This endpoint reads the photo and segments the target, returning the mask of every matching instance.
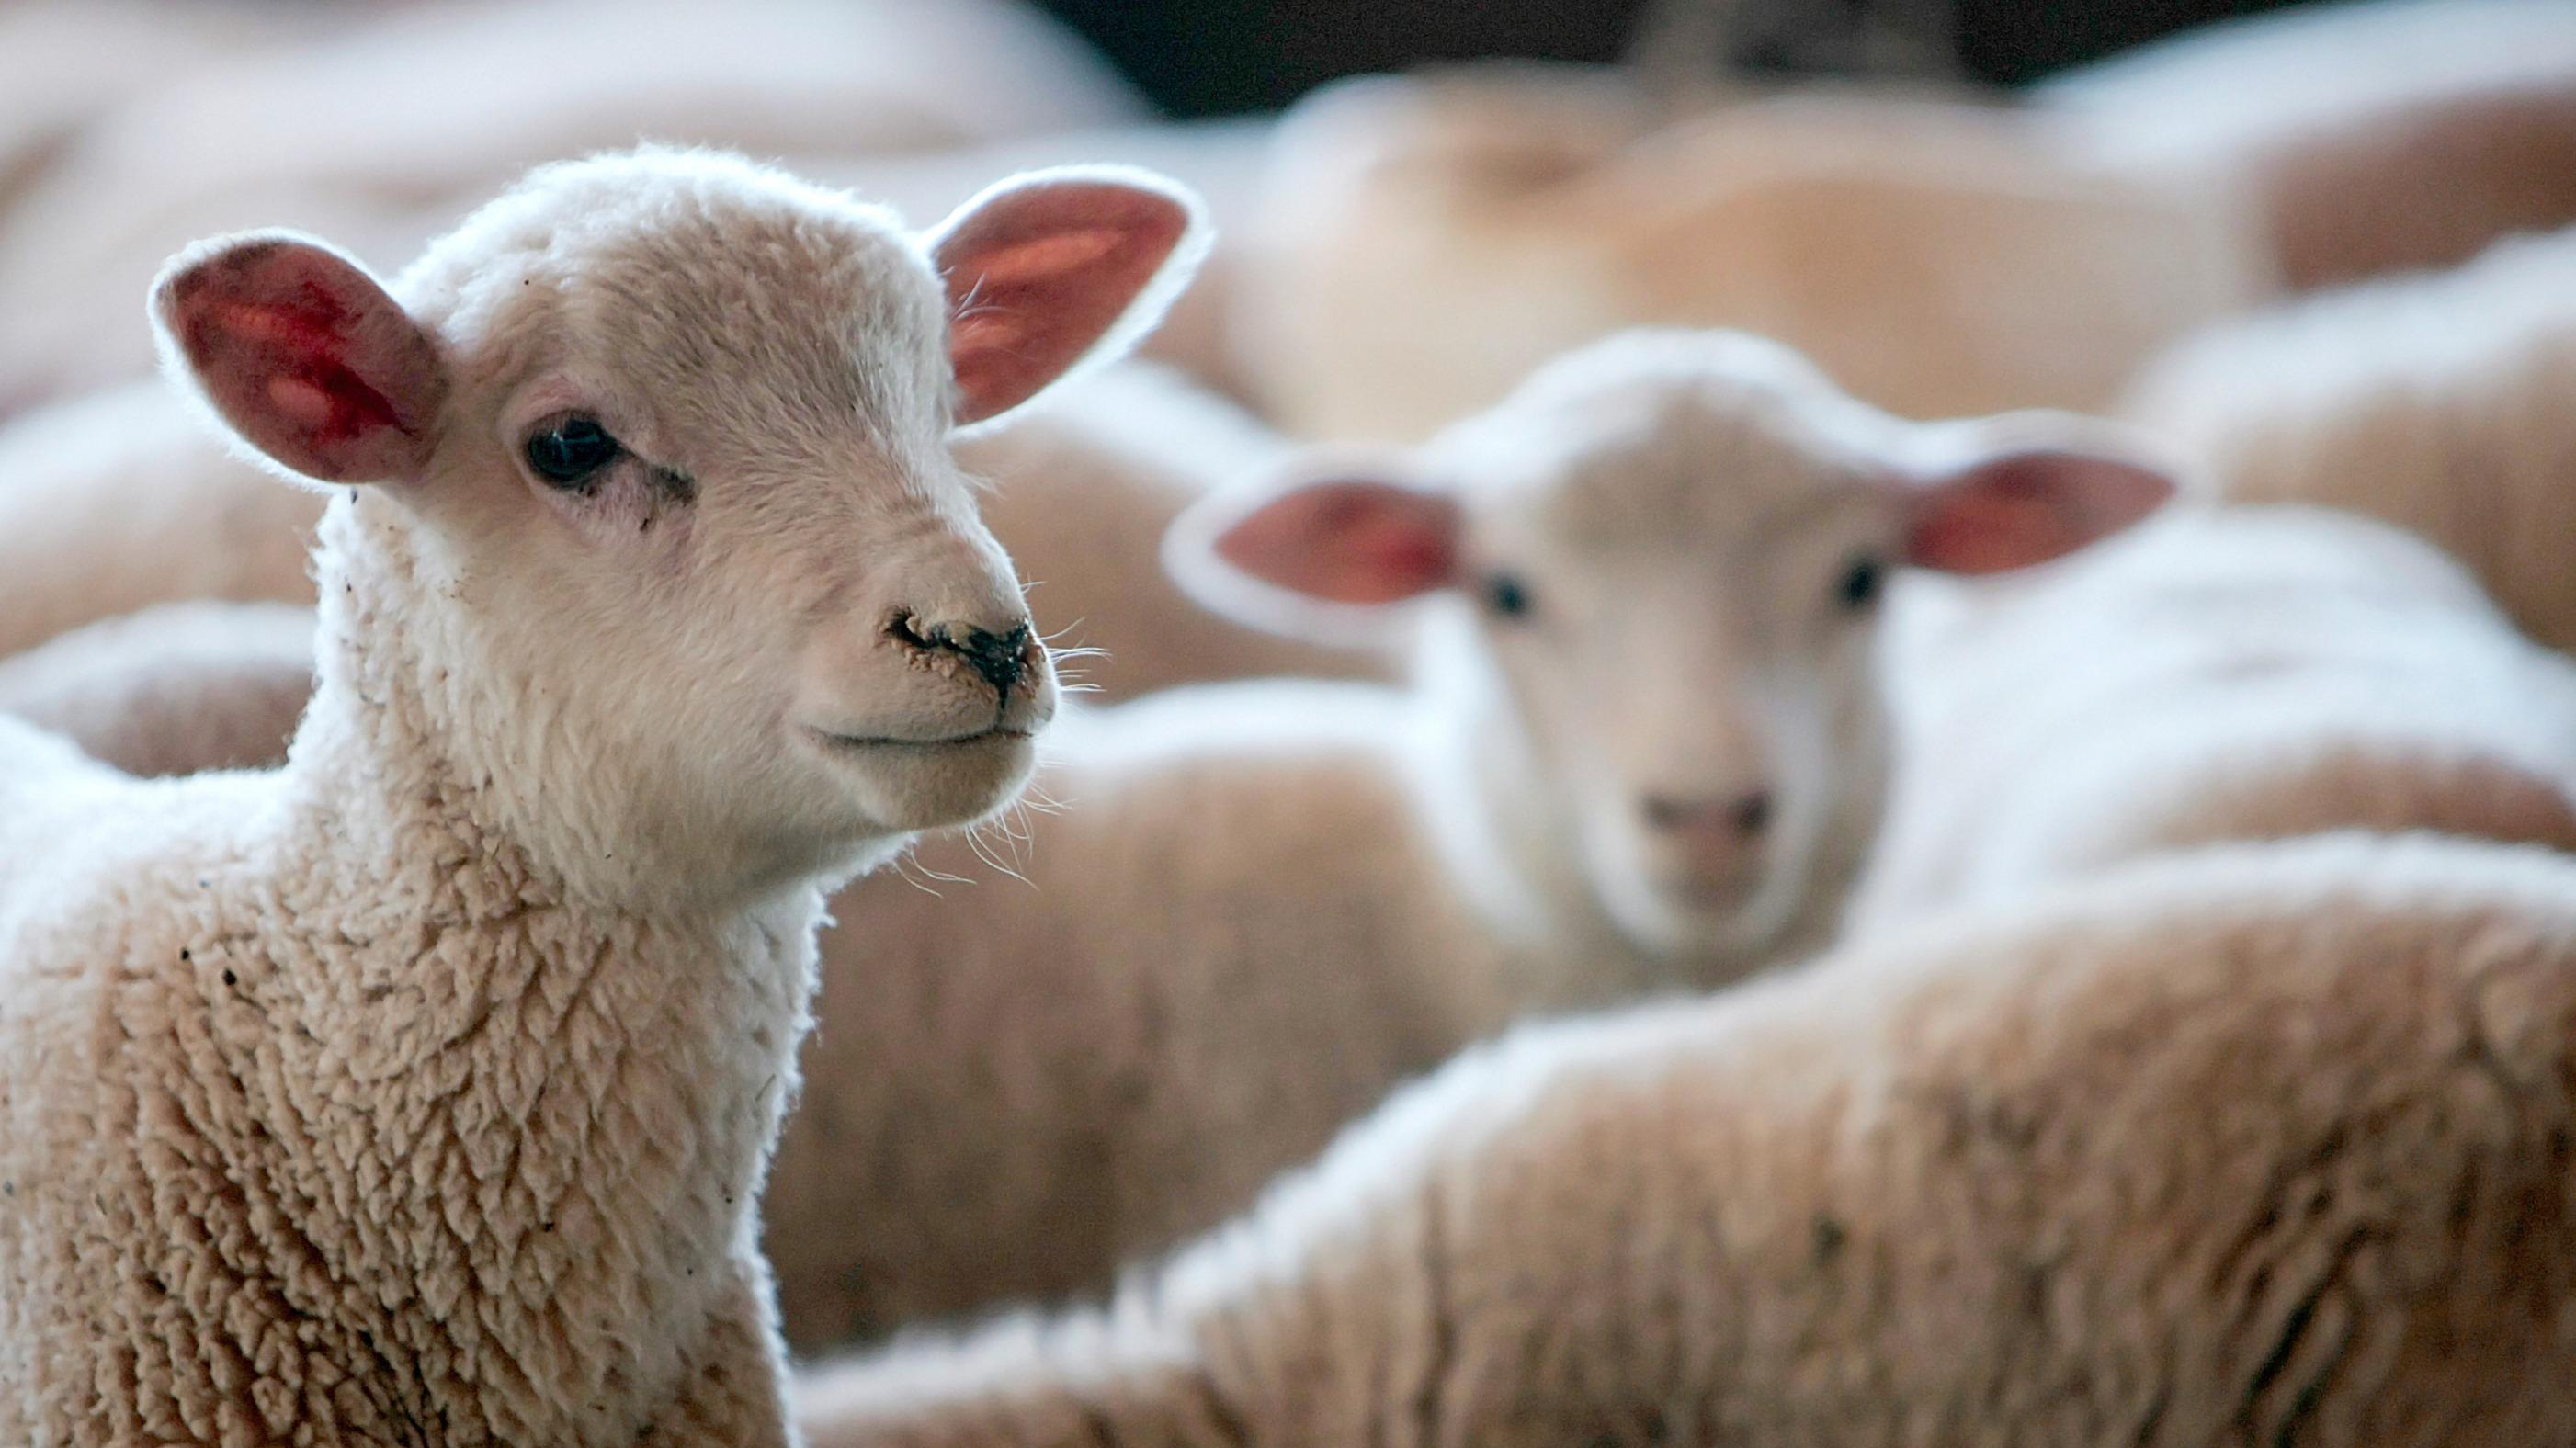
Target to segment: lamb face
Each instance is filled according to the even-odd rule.
[[[783,1373],[754,1211],[809,1014],[822,877],[862,863],[913,827],[986,810],[1014,785],[1053,696],[1045,658],[1021,630],[1019,590],[938,447],[950,428],[1002,413],[1117,337],[1192,226],[1189,205],[1149,182],[1063,173],[999,187],[922,245],[877,213],[735,161],[654,151],[541,172],[433,250],[394,295],[322,243],[273,233],[214,242],[181,257],[156,288],[153,311],[173,368],[242,442],[294,477],[347,485],[320,523],[316,688],[280,769],[143,784],[83,761],[53,737],[1,718],[0,867],[0,1176],[16,1184],[0,1237],[0,1442],[331,1442],[484,1444],[784,1448]]]
[[[1386,603],[1445,592],[1421,628],[1422,679],[1461,709],[1487,698],[1471,747],[1503,762],[1479,787],[1518,797],[1488,810],[1573,844],[1571,866],[1609,922],[1641,948],[1680,956],[1765,950],[1831,887],[1818,875],[1848,869],[1877,819],[1887,751],[1875,656],[1877,606],[1886,579],[1901,564],[1980,573],[2037,564],[2125,526],[2163,502],[2173,484],[2075,419],[2030,414],[1942,426],[1907,424],[1853,402],[1791,351],[1739,333],[1642,332],[1609,339],[1543,368],[1505,405],[1455,427],[1410,459],[1316,458],[1283,484],[1220,501],[1176,530],[1172,561],[1215,604],[1309,629],[1343,629]]]
[[[1017,581],[947,452],[950,433],[1016,406],[1121,328],[1192,228],[1187,205],[1124,176],[1044,175],[988,193],[923,242],[877,210],[731,160],[652,151],[542,170],[434,246],[387,295],[351,263],[308,239],[273,235],[213,242],[176,262],[155,296],[172,352],[225,421],[287,472],[324,482],[371,482],[341,533],[390,556],[439,602],[409,622],[439,637],[417,652],[448,666],[425,690],[529,831],[562,819],[566,791],[588,790],[619,837],[688,841],[692,863],[729,858],[752,877],[806,872],[920,829],[974,819],[1017,791],[1056,699],[1052,665],[1029,625]],[[475,741],[470,720],[529,719],[519,738]]]

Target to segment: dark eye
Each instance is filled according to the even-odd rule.
[[[574,414],[531,435],[524,448],[528,463],[537,475],[557,487],[575,491],[586,491],[589,478],[621,455],[621,445],[593,418]]]
[[[1885,566],[1882,560],[1868,555],[1851,561],[1837,585],[1835,597],[1840,606],[1847,611],[1858,612],[1870,608],[1878,599],[1884,586]]]
[[[1502,618],[1515,619],[1526,616],[1532,606],[1529,590],[1521,581],[1509,574],[1497,574],[1487,580],[1484,591],[1485,604],[1494,614]]]

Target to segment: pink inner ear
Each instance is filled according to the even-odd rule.
[[[1369,480],[1336,480],[1295,487],[1241,519],[1214,541],[1218,556],[1255,578],[1319,601],[1359,605],[1390,604],[1450,585],[1456,574],[1457,507],[1441,495]]]
[[[1160,272],[1190,227],[1190,214],[1177,199],[1143,188],[1102,181],[1041,181],[999,193],[951,226],[937,244],[935,260],[945,279],[951,316],[950,351],[959,394],[958,421],[983,421],[1027,400],[1072,367],[1110,331]]]
[[[377,284],[355,265],[320,246],[284,238],[241,243],[203,258],[163,281],[156,305],[179,350],[216,409],[244,438],[294,471],[325,481],[378,481],[413,475],[425,466],[446,380],[433,343]]]
[[[2161,471],[2126,459],[2069,451],[2030,451],[1989,458],[1914,491],[1907,554],[1914,565],[1961,574],[1990,574],[2034,566],[2069,554],[2133,525],[2161,507],[2175,493],[2174,481]]]

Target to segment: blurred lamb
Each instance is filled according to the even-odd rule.
[[[1029,581],[1036,624],[1050,640],[1085,653],[1068,672],[1105,697],[1124,697],[1188,681],[1286,673],[1383,676],[1393,664],[1384,649],[1339,648],[1283,638],[1218,616],[1185,597],[1159,567],[1160,538],[1175,516],[1226,478],[1251,474],[1286,453],[1289,445],[1235,407],[1164,368],[1132,363],[1072,381],[997,430],[958,441],[958,464],[989,482],[981,500],[986,519]],[[307,546],[324,500],[304,490],[279,489],[250,461],[226,453],[164,388],[135,386],[39,410],[0,428],[0,655],[27,649],[68,630],[168,602],[202,599],[310,602]],[[175,665],[191,647],[224,652],[210,613],[153,656]],[[261,650],[264,625],[253,616],[246,650]]]
[[[798,1415],[816,1448],[1164,1445],[1729,1443],[2310,1444],[2328,1448],[2560,1443],[2576,1438],[2576,1379],[2544,1367],[2576,1356],[2576,1170],[2576,864],[2546,851],[2463,842],[2330,837],[2204,851],[1865,946],[1713,999],[1540,1027],[1468,1054],[1394,1102],[1250,1213],[1095,1310],[1005,1323],[799,1382]]]
[[[2365,518],[2320,509],[2275,506],[2177,513],[2043,578],[1959,598],[1920,587],[1897,612],[1891,656],[1900,716],[1897,781],[1880,850],[1853,906],[1854,929],[1900,923],[1927,907],[1958,902],[2003,905],[2051,881],[2159,850],[2346,828],[2437,830],[2576,850],[2576,665],[2522,638],[2458,566],[2416,538]]]
[[[165,352],[217,418],[284,473],[345,488],[321,520],[320,685],[282,771],[141,783],[84,760],[57,736],[0,719],[0,1380],[0,1440],[16,1443],[788,1444],[773,1309],[753,1211],[807,1015],[822,887],[897,854],[916,831],[976,819],[1017,791],[1055,690],[1011,572],[944,448],[950,426],[987,420],[1148,324],[1193,250],[1192,208],[1158,183],[1118,173],[1059,173],[1006,182],[923,240],[882,211],[716,155],[652,151],[544,169],[434,246],[388,292],[339,252],[287,232],[223,238],[183,254],[153,292]]]
[[[168,604],[73,631],[25,654],[0,660],[0,711],[67,736],[93,758],[136,776],[156,777],[212,770],[268,767],[280,763],[312,688],[315,633],[314,610],[298,606],[197,601]]]
[[[807,1095],[782,1144],[767,1228],[791,1340],[813,1346],[1016,1298],[1100,1286],[1121,1263],[1219,1219],[1410,1075],[1523,1014],[1723,982],[1827,939],[1878,819],[1884,747],[1872,652],[1878,590],[1901,564],[1978,573],[2039,562],[2119,528],[2164,500],[2170,484],[2074,419],[2027,416],[1930,427],[1900,424],[1848,400],[1794,354],[1743,335],[1647,334],[1617,337],[1546,368],[1507,404],[1410,457],[1311,456],[1263,487],[1220,493],[1175,526],[1174,565],[1215,601],[1276,623],[1348,636],[1383,627],[1418,598],[1416,671],[1408,688],[1278,680],[1189,690],[1070,719],[1057,731],[1021,841],[993,840],[1034,888],[998,881],[936,897],[881,878],[836,899]],[[954,841],[913,857],[927,883],[988,872]]]
[[[2143,376],[2123,410],[2204,462],[2222,493],[2245,502],[2318,502],[2363,511],[2412,530],[2466,562],[2526,632],[2560,650],[2576,650],[2576,578],[2566,566],[2565,544],[2576,528],[2576,229],[2504,243],[2455,272],[2391,280],[2327,294],[2217,329],[2176,348]]]

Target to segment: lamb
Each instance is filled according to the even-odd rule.
[[[2344,828],[2437,830],[2576,850],[2576,664],[2522,638],[2458,565],[2415,537],[2358,515],[2280,505],[2178,512],[2038,580],[1989,588],[1973,599],[1940,596],[1929,580],[1897,612],[1891,654],[1899,712],[1896,783],[1879,851],[1852,904],[1853,929],[1879,928],[1940,904],[2011,901],[2050,881],[2160,850]]]
[[[1393,665],[1385,650],[1325,647],[1247,627],[1195,605],[1160,570],[1158,540],[1177,513],[1229,477],[1257,471],[1291,446],[1237,408],[1166,368],[1133,362],[1073,381],[1001,428],[958,440],[958,463],[984,480],[984,519],[1026,575],[1038,628],[1077,657],[1080,683],[1102,698],[1121,698],[1184,682],[1286,673],[1383,678]],[[307,546],[323,500],[304,490],[279,489],[254,464],[225,452],[165,389],[116,389],[34,412],[0,430],[0,655],[28,649],[65,632],[166,603],[207,599],[310,603]],[[92,692],[113,688],[121,657],[142,693],[168,699],[151,671],[191,656],[210,669],[231,652],[208,609],[180,626],[184,639],[105,645],[109,657],[71,665],[95,681]],[[267,620],[245,613],[244,665],[269,676],[283,660]],[[124,732],[173,763],[188,757],[192,745],[147,726]]]
[[[2576,528],[2576,414],[2565,401],[2576,386],[2576,229],[2502,243],[2459,271],[2386,281],[2329,293],[2204,333],[2161,357],[2136,384],[2122,411],[2201,460],[2224,495],[2247,502],[2308,502],[2352,508],[2413,530],[2466,562],[2526,632],[2558,649],[2576,649],[2576,597],[2557,544]]]
[[[320,522],[319,685],[282,770],[138,783],[19,721],[0,729],[0,1383],[0,1442],[786,1444],[780,1354],[753,1210],[807,1014],[822,888],[895,854],[918,831],[980,818],[1020,786],[1056,692],[1013,576],[944,445],[1141,330],[1198,245],[1192,204],[1152,177],[1078,170],[1005,181],[923,239],[880,210],[720,155],[651,150],[542,169],[435,245],[387,291],[345,255],[293,233],[225,237],[180,255],[152,294],[165,355],[220,422],[284,473],[342,488]]]
[[[2544,1367],[2576,1354],[2576,1169],[2576,863],[2544,850],[2420,837],[2324,836],[2146,861],[2017,906],[1855,944],[1805,969],[1703,1000],[1533,1028],[1468,1054],[1405,1093],[1241,1219],[1122,1289],[1108,1307],[1012,1321],[800,1379],[797,1413],[816,1448],[1192,1444],[1896,1443],[2433,1445],[2562,1443],[2576,1436],[2576,1379]]]
[[[1721,982],[1826,938],[1876,822],[1884,747],[1870,655],[1877,590],[1897,564],[1978,572],[2035,563],[2118,529],[2163,501],[2172,484],[2118,435],[2050,415],[1920,427],[1852,403],[1793,353],[1739,334],[1638,333],[1552,363],[1508,403],[1411,457],[1358,458],[1331,449],[1292,460],[1269,482],[1220,492],[1174,525],[1174,568],[1214,603],[1284,626],[1349,637],[1416,603],[1416,672],[1405,687],[1268,680],[1187,690],[1069,718],[1056,730],[1012,864],[1027,879],[954,888],[940,877],[985,875],[964,841],[925,845],[912,859],[936,896],[881,878],[837,898],[804,1102],[786,1129],[766,1231],[791,1341],[817,1347],[1007,1300],[1098,1287],[1123,1263],[1221,1219],[1410,1075],[1520,1015]]]

